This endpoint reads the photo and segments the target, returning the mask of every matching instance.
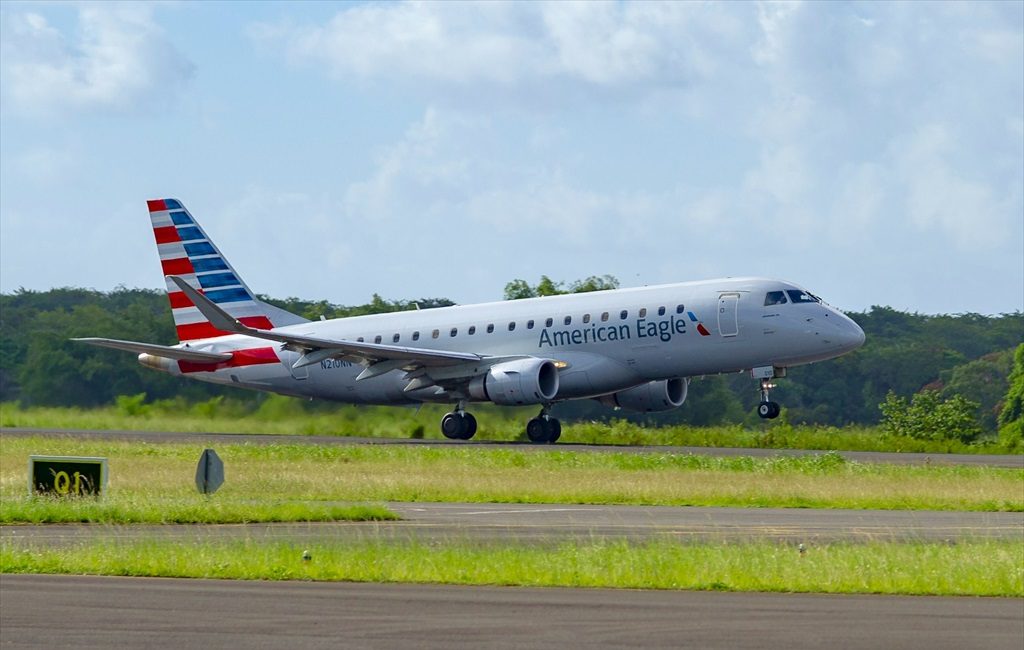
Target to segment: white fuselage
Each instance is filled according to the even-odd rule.
[[[766,305],[766,293],[801,289],[792,283],[764,278],[729,278],[714,280],[326,320],[283,327],[275,330],[302,336],[471,353],[486,356],[527,356],[553,360],[559,368],[558,400],[594,397],[619,391],[651,381],[739,371],[766,367],[783,368],[837,357],[863,344],[863,331],[842,312],[818,301]],[[401,369],[358,381],[363,365],[333,358],[303,368],[292,368],[299,354],[264,340],[234,335],[189,343],[191,349],[216,352],[253,351],[214,368],[161,359],[139,359],[160,369],[206,381],[295,395],[353,403],[394,404],[455,400],[434,390],[407,392],[405,374]]]

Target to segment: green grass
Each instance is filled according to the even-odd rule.
[[[196,494],[188,497],[167,498],[139,496],[121,496],[99,500],[91,498],[61,499],[38,497],[5,497],[0,504],[0,524],[26,523],[31,524],[54,523],[159,524],[299,522],[324,521],[372,521],[395,520],[399,517],[382,505],[334,504],[314,502],[283,502],[209,498]]]
[[[1024,511],[1024,470],[971,466],[907,466],[850,462],[835,453],[795,458],[712,457],[685,454],[558,451],[460,446],[353,446],[243,443],[215,446],[225,464],[226,482],[209,503],[261,504],[405,501],[614,504],[955,510]],[[0,437],[0,508],[7,522],[31,506],[25,494],[27,457],[31,454],[102,456],[109,457],[109,497],[111,504],[152,503],[203,503],[195,492],[193,477],[203,445],[47,437]]]
[[[18,403],[0,403],[0,426],[9,427],[268,434],[443,439],[437,425],[446,408],[430,404],[419,410],[409,408],[341,406],[331,412],[307,413],[296,400],[270,395],[255,412],[238,403],[214,401],[190,405],[181,400],[142,405],[126,397],[119,406],[90,409],[47,407],[22,408]],[[794,426],[781,421],[764,422],[753,428],[737,425],[702,427],[685,426],[647,427],[620,420],[607,423],[587,422],[564,424],[561,442],[622,445],[655,445],[879,451],[942,453],[1007,453],[993,440],[969,445],[956,440],[932,441],[886,436],[877,427]],[[476,440],[523,440],[525,422],[536,414],[537,408],[501,408],[488,405],[473,405],[480,425]]]
[[[452,542],[446,544],[367,542],[302,546],[286,542],[228,541],[191,544],[152,539],[129,541],[92,541],[59,548],[37,548],[9,541],[0,544],[0,571],[7,573],[54,573],[205,578],[436,583],[458,584],[748,591],[995,596],[1024,596],[1024,547],[1015,542],[981,541],[953,545],[918,543],[832,544],[810,548],[803,557],[793,546],[765,542],[686,545],[664,540],[632,545],[627,542],[568,542],[552,547]],[[302,560],[303,549],[309,549],[312,560]]]

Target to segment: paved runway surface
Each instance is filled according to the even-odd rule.
[[[397,522],[362,522],[226,525],[109,526],[84,524],[0,527],[0,538],[8,543],[61,544],[83,539],[129,539],[152,536],[185,540],[234,539],[303,540],[324,542],[362,539],[451,541],[464,540],[534,543],[557,542],[568,539],[621,538],[635,540],[666,538],[689,542],[712,540],[771,540],[811,544],[839,540],[858,542],[899,540],[956,541],[997,538],[1024,541],[1024,513],[796,509],[571,505],[416,503],[392,503],[387,505],[404,519]]]
[[[563,450],[601,452],[644,453],[667,453],[721,456],[746,456],[759,457],[802,456],[825,453],[819,450],[795,450],[660,446],[593,445],[559,443],[555,445],[537,445],[525,442],[421,440],[390,438],[363,438],[320,436],[156,432],[128,431],[103,431],[72,429],[37,429],[0,427],[0,436],[22,437],[36,435],[47,435],[122,440],[142,440],[154,442],[289,444],[348,445],[420,445],[435,446],[468,445],[492,448],[511,448],[539,450]],[[1017,468],[1024,468],[1024,454],[1010,455],[935,454],[913,453],[858,452],[838,452],[845,458],[852,461],[903,464],[978,465]]]
[[[1021,649],[1024,638],[1024,600],[1014,599],[867,596],[472,587],[333,583],[263,582],[60,576],[0,575],[0,644],[4,648],[97,648],[132,647],[188,649],[233,648],[561,648],[820,648]]]

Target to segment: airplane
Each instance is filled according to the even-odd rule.
[[[80,338],[75,341],[137,353],[140,364],[174,375],[214,383],[289,395],[359,404],[393,405],[452,404],[439,426],[447,439],[470,440],[478,430],[476,418],[466,410],[470,403],[540,406],[540,414],[527,422],[526,435],[532,443],[554,443],[561,435],[561,423],[550,414],[553,405],[567,400],[594,399],[610,407],[639,412],[671,411],[685,402],[691,377],[748,371],[759,384],[758,416],[771,420],[780,414],[780,405],[769,398],[776,378],[784,377],[790,367],[831,359],[857,349],[866,341],[862,329],[847,316],[795,283],[759,277],[729,278],[333,319],[311,321],[259,300],[179,199],[147,201],[179,343],[171,346],[101,338]]]

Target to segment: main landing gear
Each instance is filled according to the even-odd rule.
[[[467,440],[471,439],[475,434],[477,430],[477,422],[475,418],[472,414],[466,412],[464,404],[461,401],[457,406],[455,411],[447,413],[441,420],[441,430],[444,436],[450,439]]]
[[[532,419],[527,423],[526,432],[528,439],[534,443],[553,443],[557,441],[561,434],[561,425],[559,420],[550,416],[550,406],[543,407],[539,416]]]
[[[441,421],[441,432],[447,438],[455,440],[469,440],[474,436],[477,430],[477,421],[473,415],[466,412],[464,403],[460,402],[453,411],[444,415]],[[553,443],[559,439],[561,434],[561,425],[559,420],[550,416],[550,406],[544,406],[539,415],[527,423],[526,432],[528,439],[534,443]]]
[[[779,404],[769,400],[769,391],[776,386],[772,383],[770,378],[760,378],[760,392],[761,400],[757,408],[758,415],[763,419],[775,419],[780,415],[781,409]]]

